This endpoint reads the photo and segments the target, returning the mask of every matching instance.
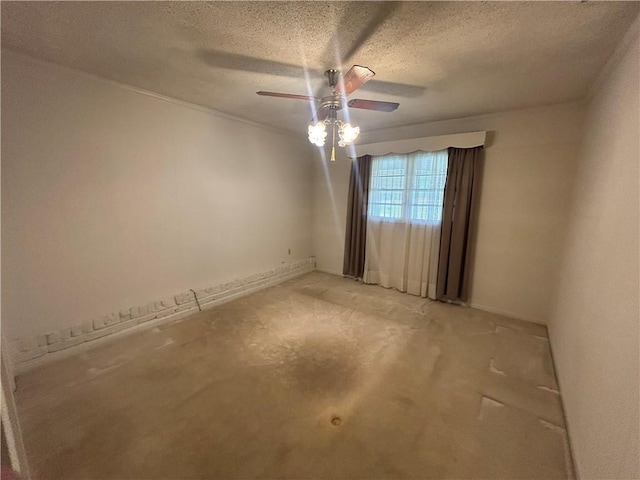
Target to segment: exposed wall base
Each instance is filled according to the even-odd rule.
[[[221,284],[207,287],[192,291],[183,292],[172,297],[107,315],[100,318],[60,330],[26,338],[21,338],[10,342],[9,348],[16,375],[52,361],[69,356],[116,338],[183,318],[198,311],[198,302],[202,309],[209,308],[249,294],[315,270],[315,258],[310,258],[281,266],[271,270]]]
[[[335,271],[333,270],[320,268],[316,268],[317,271],[334,275],[339,276],[344,276],[342,272]]]
[[[501,315],[519,320],[522,320],[542,325],[546,325],[546,322],[536,319],[528,317],[511,312],[496,308],[475,303],[462,303],[459,305]],[[345,276],[341,273],[330,269],[322,268],[316,268],[317,271],[334,275],[341,276]]]
[[[571,433],[569,422],[567,415],[567,411],[564,394],[559,396],[562,408],[562,412],[565,425],[567,448],[569,455],[570,471],[572,476],[568,478],[577,479],[582,478],[578,469],[578,465],[576,462],[574,443]],[[551,341],[552,333],[552,325],[547,326],[549,340],[548,344],[556,379],[558,386],[558,391],[562,392],[563,391],[560,377],[558,373],[556,360],[554,354],[553,346]]]
[[[546,322],[536,319],[514,313],[496,308],[475,303],[466,304],[466,306],[476,309],[505,316],[519,320],[522,320],[542,325],[546,325]]]

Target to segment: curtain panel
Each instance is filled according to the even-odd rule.
[[[448,149],[449,160],[445,187],[442,223],[442,228],[436,287],[438,300],[447,301],[458,301],[467,302],[469,295],[475,230],[476,229],[479,189],[484,149],[482,146],[466,149],[452,147]]]
[[[423,297],[436,298],[437,265],[440,230],[440,224],[427,224],[377,221],[370,218],[367,229],[367,254],[363,282],[369,284],[378,284],[387,288],[395,288],[400,291]]]
[[[372,156],[364,155],[352,161],[352,165],[349,184],[349,190],[343,266],[343,274],[350,277],[363,278],[366,254],[367,218],[369,190],[371,171],[371,164]]]

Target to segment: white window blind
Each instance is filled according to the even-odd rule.
[[[370,186],[368,216],[373,219],[435,224],[441,222],[444,188],[446,179],[448,160],[447,150],[435,152],[416,152],[408,154],[391,154],[372,158],[371,182]]]

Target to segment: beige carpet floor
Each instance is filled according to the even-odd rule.
[[[463,307],[443,304],[322,273],[315,272],[153,330],[139,332],[18,376],[16,396],[33,478],[56,479],[316,479],[571,478],[571,465],[562,410],[545,327]]]

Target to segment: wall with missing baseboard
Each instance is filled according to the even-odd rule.
[[[174,298],[175,294],[204,285],[218,285],[307,259],[311,254],[311,154],[306,138],[242,121],[199,107],[150,94],[10,51],[2,51],[2,333],[6,340],[31,339],[51,332],[47,352],[84,335],[100,336],[95,327],[109,311],[119,317],[107,322],[145,317],[131,306],[147,307],[150,301]],[[170,301],[161,307],[174,308]],[[42,349],[42,337],[35,343]]]
[[[119,334],[153,327],[161,323],[173,321],[196,312],[234,299],[292,278],[315,270],[315,259],[309,258],[280,266],[268,271],[216,285],[212,285],[179,293],[173,296],[114,312],[64,328],[16,339],[9,343],[9,352],[16,374],[84,348],[93,346],[100,340],[117,337]]]
[[[640,240],[639,203],[640,198],[640,16],[602,74],[602,82],[588,105],[585,135],[559,275],[559,282],[549,328],[551,342],[564,401],[577,470],[581,478],[640,479],[640,262],[639,258]]]

